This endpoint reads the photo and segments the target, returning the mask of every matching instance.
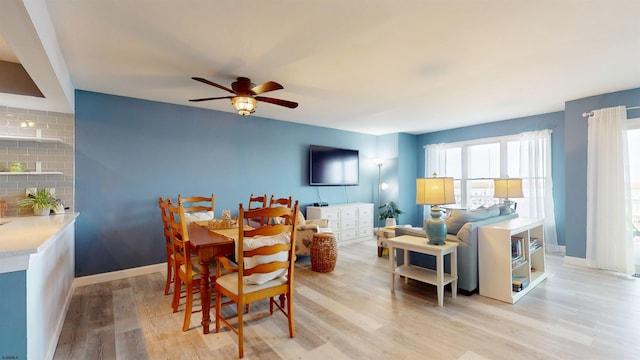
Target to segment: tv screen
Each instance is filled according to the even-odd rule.
[[[358,150],[343,149],[316,145],[311,145],[309,152],[310,185],[359,185],[359,154]]]

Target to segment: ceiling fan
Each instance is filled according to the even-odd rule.
[[[207,98],[191,99],[188,101],[195,102],[223,99],[230,99],[233,105],[241,116],[248,115],[254,112],[256,108],[257,101],[265,102],[290,108],[296,108],[298,103],[290,101],[268,97],[260,96],[256,96],[263,93],[276,90],[283,89],[283,86],[278,83],[271,81],[258,85],[253,84],[249,78],[243,77],[239,77],[231,85],[231,89],[200,77],[192,77],[192,79],[227,91],[235,95],[232,96],[214,97]]]

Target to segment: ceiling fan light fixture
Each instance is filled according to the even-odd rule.
[[[255,98],[246,96],[236,96],[231,98],[231,102],[240,115],[244,116],[249,115],[255,111],[257,102]]]

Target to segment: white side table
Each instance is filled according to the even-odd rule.
[[[438,306],[443,307],[444,286],[450,283],[452,284],[452,298],[456,298],[457,294],[457,243],[447,241],[444,245],[429,245],[427,238],[405,235],[387,239],[389,249],[390,279],[391,292],[394,293],[395,289],[394,279],[396,274],[405,277],[405,284],[409,278],[437,286]],[[436,257],[436,271],[418,266],[409,264],[409,251],[431,255]],[[394,249],[402,249],[404,252],[404,265],[397,266],[394,254]],[[444,273],[444,256],[450,253],[450,273]]]

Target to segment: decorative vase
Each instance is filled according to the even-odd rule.
[[[396,219],[392,217],[393,218],[389,218],[385,219],[385,227],[391,227],[396,226]]]

